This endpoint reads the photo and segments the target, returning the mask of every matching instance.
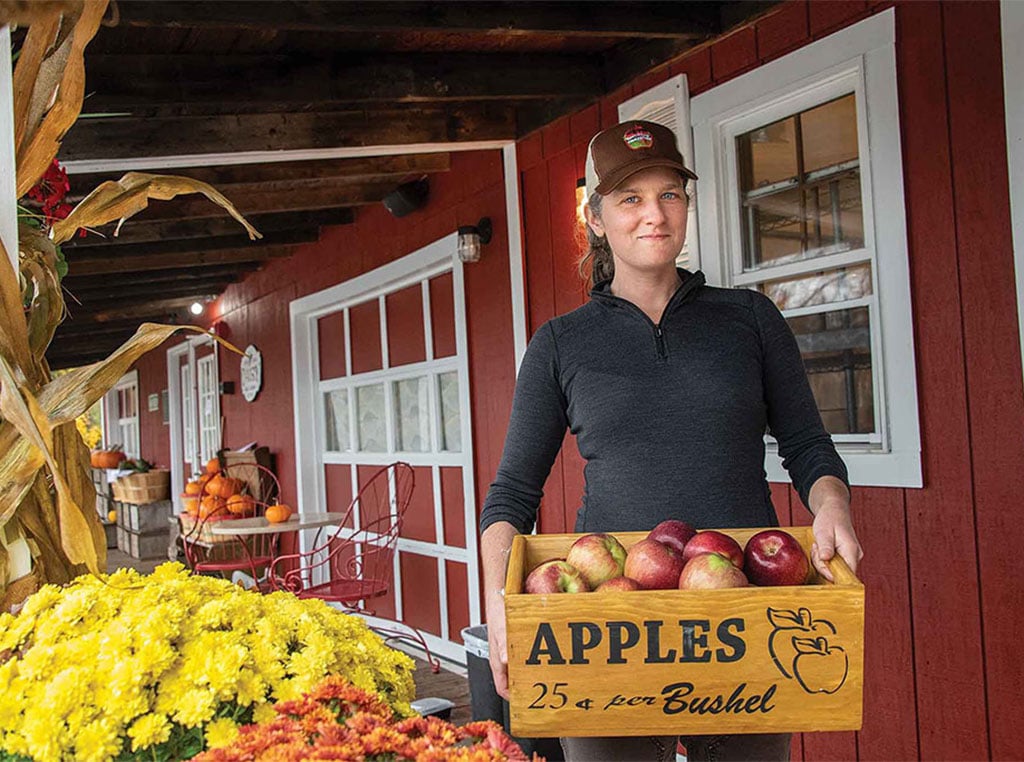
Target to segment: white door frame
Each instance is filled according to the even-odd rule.
[[[102,415],[103,443],[106,447],[119,442],[128,457],[133,458],[141,457],[141,418],[139,404],[139,375],[137,370],[133,369],[124,374],[108,392],[103,396]],[[135,426],[137,442],[130,443],[123,441],[122,433],[120,429],[120,419],[119,392],[126,387],[134,387]]]
[[[198,434],[197,408],[198,404],[196,362],[196,349],[213,341],[212,337],[205,335],[189,336],[182,342],[167,350],[168,413],[169,420],[171,485],[172,498],[175,502],[177,510],[182,510],[179,497],[184,490],[184,436],[182,423],[180,358],[187,354],[189,364],[193,369],[191,376],[193,406],[193,433]],[[219,376],[219,361],[215,346],[214,361]]]
[[[466,564],[470,621],[477,622],[481,616],[474,467],[464,275],[462,262],[457,257],[457,234],[453,233],[395,261],[337,285],[290,302],[296,474],[296,503],[299,514],[322,512],[325,492],[323,464],[331,461],[324,457],[326,435],[319,424],[323,403],[317,344],[319,318],[338,311],[342,306],[376,298],[448,272],[452,273],[453,282],[456,353],[453,366],[459,374],[461,453],[452,455],[452,464],[462,468],[465,548],[438,548],[433,544],[402,538],[398,541],[398,550],[426,553],[437,559],[442,638],[424,632],[431,649],[448,658],[462,663],[464,650],[454,644],[457,634],[447,631],[447,605],[445,563],[448,558]],[[412,453],[366,455],[375,463],[392,459],[409,461],[413,465],[436,465],[437,454],[426,454],[421,458]],[[396,618],[402,619],[399,559],[395,557]],[[436,478],[432,487],[436,521],[440,509],[440,482]],[[382,301],[383,351],[386,365],[386,318]],[[307,536],[300,536],[300,546],[304,552],[310,549]],[[428,348],[427,359],[432,361],[432,354]],[[356,455],[351,460],[360,461],[362,456]],[[352,349],[346,339],[346,352]],[[444,545],[442,536],[436,545]]]

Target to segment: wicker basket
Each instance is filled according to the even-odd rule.
[[[168,499],[170,495],[170,471],[163,469],[154,469],[148,472],[130,474],[116,480],[112,485],[114,499],[122,502],[134,504],[145,504]]]
[[[241,516],[227,515],[217,515],[206,520],[202,525],[199,531],[195,534],[195,526],[201,520],[187,513],[183,513],[179,515],[182,537],[192,540],[197,540],[203,543],[210,544],[229,543],[236,540],[237,536],[233,535],[213,534],[212,527],[223,521],[229,521],[242,518]]]

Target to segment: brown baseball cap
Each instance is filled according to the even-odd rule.
[[[697,180],[697,175],[685,166],[673,132],[663,125],[647,121],[633,120],[618,124],[597,134],[589,143],[586,165],[586,187],[588,199],[593,193],[607,195],[634,173],[653,167],[664,167],[675,169],[685,178]]]

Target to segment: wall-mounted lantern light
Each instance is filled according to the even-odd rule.
[[[490,242],[493,234],[491,218],[485,217],[480,219],[475,226],[459,226],[458,231],[457,253],[460,260],[465,263],[480,261],[481,246]]]

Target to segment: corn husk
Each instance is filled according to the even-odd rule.
[[[136,172],[128,172],[120,180],[104,182],[82,200],[66,218],[54,224],[52,231],[53,242],[58,245],[71,238],[79,228],[97,227],[114,220],[119,220],[118,230],[125,220],[147,208],[149,199],[169,200],[181,194],[201,193],[213,202],[221,206],[245,228],[251,240],[263,237],[254,227],[250,225],[225,196],[207,183],[189,178]]]
[[[73,6],[68,14],[53,10],[48,14],[39,13],[33,20],[14,71],[13,82],[17,197],[21,197],[32,188],[47,169],[58,151],[61,139],[80,114],[85,86],[84,49],[96,32],[107,8],[107,0],[87,0],[79,7]]]

